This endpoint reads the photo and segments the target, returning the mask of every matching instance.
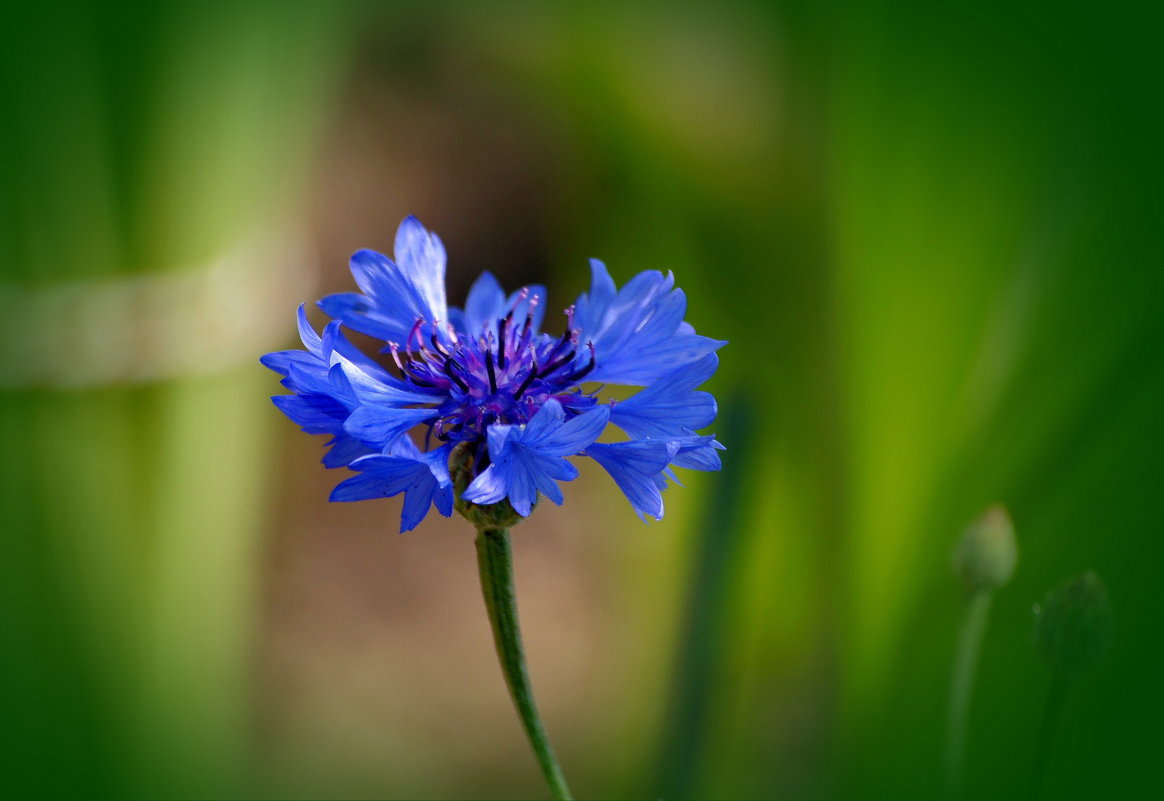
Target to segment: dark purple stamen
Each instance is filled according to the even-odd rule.
[[[519,400],[523,394],[538,376],[538,368],[536,360],[535,358],[530,371],[514,395],[514,400]]]
[[[485,363],[489,380],[490,390],[493,394],[497,392],[497,387],[496,378],[493,360],[493,351],[488,348],[485,352]]]
[[[592,342],[588,342],[587,346],[590,352],[590,357],[587,365],[584,367],[571,373],[566,380],[572,382],[576,382],[588,374],[594,369],[596,362],[595,348]]]
[[[564,347],[570,344],[576,332],[568,329],[555,343],[548,353],[543,358],[551,361],[562,352]],[[575,354],[571,353],[569,358],[573,358]]]
[[[454,364],[459,369],[463,369],[450,358],[445,360],[443,367],[445,374],[455,383],[460,387],[463,392],[469,393],[469,387],[454,370]]]
[[[574,359],[576,355],[574,352],[570,352],[570,353],[551,363],[539,373],[539,377],[544,377],[548,376],[563,366],[569,363]]]
[[[511,319],[512,311],[500,323],[498,330],[497,364],[501,369],[505,369],[505,349],[506,345],[505,340],[506,330]]]

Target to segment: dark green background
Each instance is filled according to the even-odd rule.
[[[449,243],[454,301],[482,267],[517,281],[548,280],[557,304],[583,288],[585,256],[601,255],[621,282],[640,269],[674,269],[699,330],[730,341],[715,381],[726,469],[668,492],[669,518],[647,534],[609,493],[572,509],[591,538],[648,538],[672,554],[657,572],[618,566],[620,543],[582,567],[608,620],[627,614],[627,635],[609,646],[609,683],[643,705],[549,718],[568,776],[583,798],[934,797],[940,793],[946,696],[963,599],[948,565],[962,528],[992,501],[1010,507],[1021,549],[1016,576],[996,597],[971,709],[966,790],[971,797],[1024,797],[1051,675],[1032,649],[1032,607],[1051,586],[1090,567],[1107,582],[1118,627],[1110,657],[1072,687],[1051,758],[1045,797],[1136,796],[1158,785],[1162,733],[1159,491],[1164,471],[1164,298],[1159,21],[1145,5],[865,4],[180,3],[65,3],[7,11],[0,29],[0,260],[7,303],[64,282],[198,264],[276,213],[318,233],[327,290],[343,288],[346,255],[358,244],[387,249],[395,222],[414,211]],[[7,387],[0,396],[4,468],[0,570],[0,784],[64,796],[531,796],[543,793],[521,744],[496,770],[460,767],[441,741],[395,731],[384,756],[322,757],[306,769],[278,757],[280,696],[266,695],[270,582],[279,578],[280,522],[307,510],[325,542],[345,536],[321,489],[300,493],[291,472],[331,481],[264,400],[276,385],[254,362],[293,332],[290,306],[284,331],[219,374],[85,389]],[[415,693],[434,719],[457,717],[439,683],[417,690],[384,683],[383,694]],[[458,731],[466,744],[517,724],[501,714]],[[584,708],[583,689],[547,682],[539,695],[571,696]],[[425,548],[425,529],[386,548]],[[346,234],[368,228],[384,233],[350,247]],[[393,531],[394,505],[369,511]],[[417,607],[440,603],[419,590]]]

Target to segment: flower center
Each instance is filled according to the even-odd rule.
[[[567,330],[558,338],[534,331],[533,314],[536,298],[532,298],[524,319],[515,319],[514,308],[494,324],[487,324],[476,337],[459,336],[451,325],[417,320],[403,346],[389,342],[393,357],[404,379],[419,387],[447,391],[449,396],[435,411],[431,432],[444,441],[483,440],[488,424],[525,424],[549,397],[555,397],[567,407],[579,408],[593,405],[594,399],[582,394],[577,385],[596,365],[593,343],[585,343],[591,355],[585,366],[577,367],[580,330],[573,327],[573,306],[566,310]],[[514,306],[527,300],[524,290]]]

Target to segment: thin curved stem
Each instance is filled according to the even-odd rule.
[[[989,590],[980,590],[969,598],[962,627],[959,634],[952,675],[949,704],[946,749],[946,797],[951,800],[961,796],[968,716],[982,643],[987,626],[992,595]]]
[[[1044,710],[1037,743],[1028,794],[1029,801],[1035,801],[1039,798],[1045,780],[1048,764],[1071,682],[1070,674],[1057,671],[1053,676]]]
[[[502,670],[518,713],[555,801],[570,801],[571,795],[537,711],[527,671],[518,618],[513,578],[512,555],[508,530],[504,528],[484,528],[479,530],[476,543],[482,590]]]

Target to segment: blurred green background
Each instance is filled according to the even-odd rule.
[[[969,713],[965,796],[1026,797],[1052,673],[1032,647],[1032,606],[1063,579],[1093,568],[1107,583],[1118,627],[1111,654],[1070,689],[1042,787],[1053,798],[1139,795],[1160,784],[1162,536],[1156,505],[1164,472],[1164,249],[1160,232],[1161,52],[1150,6],[1025,4],[579,3],[65,2],[10,8],[0,29],[0,499],[0,789],[67,797],[537,798],[546,795],[494,662],[467,523],[433,518],[408,537],[394,536],[399,500],[330,506],[320,441],[299,433],[266,399],[280,390],[257,356],[294,342],[294,305],[349,286],[346,257],[359,246],[388,250],[397,221],[413,212],[446,241],[453,303],[484,268],[511,286],[545,280],[559,309],[587,285],[586,257],[602,257],[620,282],[643,269],[674,269],[699,331],[730,340],[715,381],[726,467],[668,492],[666,520],[643,527],[604,475],[585,469],[561,508],[545,508],[515,532],[517,582],[534,685],[566,773],[580,798],[931,798],[941,794],[947,694],[966,599],[949,566],[962,529],[993,501],[1010,507],[1021,552],[1014,580],[996,594]]]

